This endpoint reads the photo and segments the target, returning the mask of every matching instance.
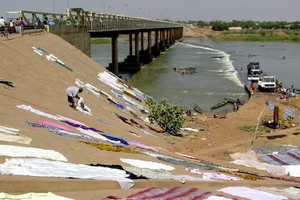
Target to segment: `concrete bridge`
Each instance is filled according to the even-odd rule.
[[[112,52],[112,61],[107,68],[114,73],[117,74],[121,71],[135,72],[141,69],[142,65],[150,62],[173,44],[183,36],[183,28],[182,24],[166,21],[136,17],[105,13],[98,13],[90,11],[85,11],[80,8],[71,8],[67,10],[67,14],[47,13],[43,12],[25,11],[8,12],[8,20],[13,18],[9,16],[15,14],[24,19],[27,28],[44,28],[45,30],[58,35],[82,51],[89,56],[91,57],[90,38],[111,38]],[[129,43],[128,55],[123,62],[118,62],[118,37],[121,35],[127,35]],[[41,25],[36,26],[35,23],[38,18],[42,21],[47,21],[49,25],[45,26]]]

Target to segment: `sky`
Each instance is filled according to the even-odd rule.
[[[89,10],[99,12],[107,12],[117,14],[150,18],[159,19],[164,19],[186,21],[192,20],[199,21],[199,20],[206,21],[222,20],[226,21],[235,20],[272,21],[300,21],[300,14],[299,10],[300,6],[300,0],[0,0],[0,16],[7,18],[6,12],[11,11],[16,11],[20,10],[46,12],[51,12],[66,14],[67,7],[74,8],[82,8],[85,10]]]

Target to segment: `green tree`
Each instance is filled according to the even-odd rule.
[[[148,117],[150,122],[158,124],[164,131],[169,133],[175,136],[182,126],[184,121],[184,111],[182,107],[183,106],[173,106],[164,99],[160,102],[154,100],[154,99],[150,97],[145,100],[145,102],[149,108],[149,112]]]

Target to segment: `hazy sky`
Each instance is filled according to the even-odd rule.
[[[202,20],[206,21],[219,20],[243,20],[266,21],[300,21],[300,0],[0,0],[0,15],[6,17],[6,11],[13,11],[22,10],[48,12],[65,13],[67,6],[75,8],[82,8],[85,10],[90,10],[100,12],[107,12],[126,15],[165,19],[186,21],[189,20]]]

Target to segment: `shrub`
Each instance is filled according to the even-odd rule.
[[[182,126],[184,121],[184,111],[182,107],[183,106],[173,106],[164,99],[160,102],[156,101],[152,98],[148,97],[145,101],[149,108],[149,112],[148,116],[151,123],[155,123],[161,127],[164,131],[169,133],[175,136]]]

